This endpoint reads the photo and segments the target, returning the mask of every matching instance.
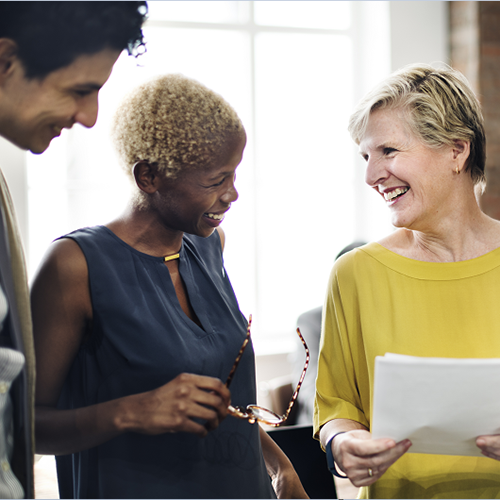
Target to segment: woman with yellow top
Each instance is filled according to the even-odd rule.
[[[380,194],[389,208],[395,231],[387,237],[346,254],[336,264],[331,274],[324,312],[324,323],[316,389],[315,431],[338,473],[347,475],[355,486],[363,487],[359,496],[372,498],[500,498],[500,436],[479,436],[476,441],[485,458],[412,454],[410,440],[372,439],[370,432],[375,357],[387,352],[428,357],[479,358],[500,357],[500,223],[481,212],[476,196],[484,190],[485,138],[480,106],[464,77],[452,69],[437,70],[425,65],[409,66],[392,75],[365,97],[351,117],[349,130],[366,162],[366,182]]]

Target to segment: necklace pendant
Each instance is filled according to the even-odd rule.
[[[168,256],[165,256],[164,258],[164,262],[166,262],[174,260],[179,258],[180,256],[180,254],[179,253]]]

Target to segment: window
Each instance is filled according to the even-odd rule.
[[[364,68],[359,64],[361,19],[360,9],[364,8],[374,22],[387,2],[267,1],[150,1],[150,18],[145,29],[149,51],[137,60],[122,54],[100,96],[100,113],[97,125],[89,131],[77,126],[54,142],[43,156],[28,155],[29,215],[29,262],[31,273],[35,270],[52,239],[79,227],[108,222],[123,210],[129,195],[129,184],[118,167],[108,136],[111,116],[122,96],[141,81],[162,73],[181,73],[198,80],[219,93],[237,110],[247,130],[248,140],[243,162],[238,169],[237,187],[241,197],[233,206],[222,226],[226,233],[225,263],[243,312],[254,315],[253,339],[258,353],[293,350],[295,321],[299,313],[322,304],[330,270],[336,254],[354,239],[367,238],[376,229],[385,234],[390,226],[380,203],[381,223],[368,225],[358,214],[370,204],[359,190],[363,174],[354,146],[345,128],[354,104],[364,90],[360,84]],[[382,61],[386,54],[380,47],[385,38],[371,41],[370,47]],[[374,73],[375,77],[387,73],[387,65],[381,64]],[[365,75],[363,82],[373,85]]]

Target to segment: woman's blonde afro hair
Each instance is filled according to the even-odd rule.
[[[157,165],[159,171],[167,177],[175,178],[184,169],[209,167],[220,157],[226,141],[243,133],[244,129],[239,117],[230,105],[219,95],[198,82],[179,74],[170,74],[157,77],[137,87],[124,98],[115,114],[112,126],[112,139],[122,165],[128,175],[133,179],[133,166],[140,160]]]

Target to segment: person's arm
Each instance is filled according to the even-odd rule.
[[[152,391],[133,395],[87,407],[67,410],[57,410],[57,403],[65,380],[81,345],[91,333],[92,312],[86,260],[79,246],[71,239],[62,239],[53,244],[37,275],[32,288],[32,304],[37,372],[35,407],[36,452],[43,454],[69,454],[93,447],[125,432],[135,432],[147,434],[158,434],[168,432],[189,432],[203,436],[226,416],[231,394],[221,381],[214,378],[190,374],[181,374],[167,384]],[[192,420],[195,418],[206,420],[206,426]]]
[[[358,487],[370,485],[380,478],[390,465],[406,452],[411,445],[408,439],[397,444],[391,439],[373,440],[368,429],[369,422],[363,410],[368,405],[367,396],[369,392],[369,378],[363,366],[356,367],[353,361],[358,358],[359,352],[363,345],[358,322],[354,321],[352,312],[356,307],[356,291],[352,276],[352,258],[347,255],[337,261],[331,274],[323,314],[322,337],[316,384],[316,398],[315,431],[319,436],[323,448],[330,446],[338,470],[346,474],[353,484]],[[343,293],[339,292],[342,281]]]
[[[261,443],[265,462],[268,473],[272,480],[273,486],[278,498],[284,498],[288,499],[297,498],[309,498],[306,493],[294,468],[289,459],[269,435],[259,426]]]
[[[358,487],[371,485],[381,477],[389,467],[405,453],[406,453],[411,445],[410,440],[404,440],[398,443],[391,439],[372,439],[369,431],[361,424],[355,421],[347,419],[334,419],[323,425],[320,431],[320,441],[323,447],[331,446],[333,456],[338,468],[345,473],[354,485]]]

